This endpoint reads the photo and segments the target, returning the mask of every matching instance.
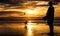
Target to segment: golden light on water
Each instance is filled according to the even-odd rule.
[[[31,21],[28,21],[28,22],[27,26],[29,30],[31,30],[33,26],[32,25]]]
[[[32,22],[30,21],[28,21],[27,26],[27,32],[26,36],[33,36],[33,32],[32,29],[33,25],[32,27]]]
[[[32,26],[33,28],[31,21],[28,21],[27,28],[28,28],[28,32],[29,36],[32,34]]]

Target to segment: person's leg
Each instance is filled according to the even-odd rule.
[[[25,24],[25,28],[27,28],[27,24]]]
[[[25,28],[27,24],[27,21],[25,21]]]
[[[48,22],[50,31],[50,36],[54,36],[54,32],[53,28],[54,30],[53,23],[54,22],[50,22],[49,24]]]
[[[49,25],[50,30],[50,34],[51,36],[54,35],[53,28],[52,24],[50,27]]]

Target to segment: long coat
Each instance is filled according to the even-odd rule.
[[[54,7],[52,6],[53,7],[49,7],[46,15],[48,25],[51,25],[49,24],[53,23],[54,17]]]

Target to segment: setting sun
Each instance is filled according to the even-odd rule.
[[[33,10],[29,10],[28,9],[27,14],[34,14],[37,13]]]

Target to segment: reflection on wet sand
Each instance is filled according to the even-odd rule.
[[[30,20],[27,24],[27,28],[28,29],[24,28],[24,23],[10,23],[0,24],[0,36],[2,35],[5,36],[50,36],[46,33],[49,33],[49,26],[47,24],[39,23],[31,23],[31,22]],[[60,28],[59,30],[60,26],[54,26],[54,30],[55,36],[60,36]]]
[[[28,21],[27,26],[27,35],[25,36],[33,36],[33,32],[32,29],[33,27],[31,21]]]
[[[26,36],[33,36],[33,32],[31,27],[29,30],[29,27],[26,34]]]

